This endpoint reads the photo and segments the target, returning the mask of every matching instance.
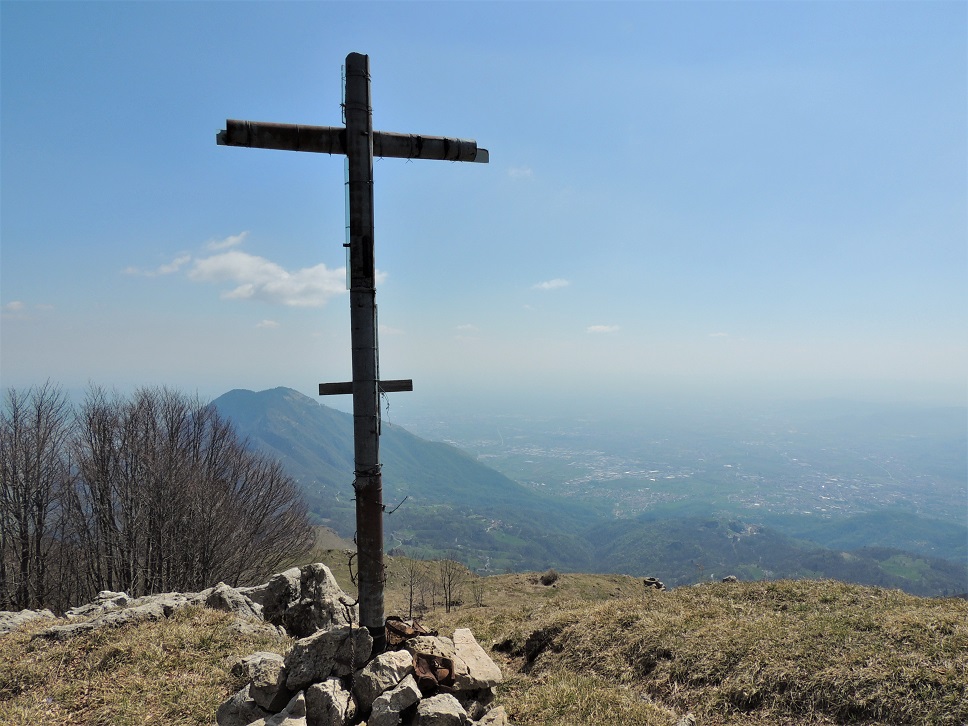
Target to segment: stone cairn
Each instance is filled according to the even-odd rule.
[[[217,726],[507,726],[505,708],[495,705],[495,687],[503,680],[500,670],[480,646],[469,629],[457,629],[451,639],[422,631],[420,627],[400,620],[388,639],[391,649],[370,658],[373,645],[369,631],[358,624],[358,612],[353,600],[342,591],[326,564],[315,563],[274,575],[265,585],[236,589],[221,583],[202,592],[190,594],[170,593],[133,599],[123,593],[101,592],[95,602],[69,611],[61,620],[48,611],[0,614],[0,635],[33,618],[50,619],[57,623],[37,633],[36,638],[64,640],[90,630],[170,617],[175,610],[194,604],[235,613],[240,634],[271,630],[297,638],[287,656],[260,651],[241,659],[232,666],[233,675],[245,677],[249,683],[220,706],[217,713]]]
[[[287,656],[256,652],[235,665],[232,672],[248,677],[249,684],[218,708],[218,726],[344,726],[359,724],[370,726],[455,726],[469,724],[500,726],[508,724],[504,708],[494,705],[494,687],[502,681],[502,673],[477,642],[469,629],[457,629],[452,638],[420,633],[418,628],[403,624],[413,637],[390,637],[399,649],[385,651],[368,660],[373,646],[369,631],[358,624],[357,610],[325,565],[315,564],[276,575],[264,586],[243,591],[245,596],[262,605],[264,621],[284,628],[289,635],[298,638]]]

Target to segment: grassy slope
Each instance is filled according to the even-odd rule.
[[[685,713],[692,712],[701,724],[960,724],[968,721],[968,602],[954,599],[924,599],[894,591],[825,581],[718,583],[660,592],[644,590],[639,580],[621,575],[564,574],[552,587],[541,586],[534,576],[518,574],[484,578],[483,608],[467,604],[447,614],[439,609],[426,614],[423,622],[448,634],[454,627],[470,627],[507,676],[498,696],[517,724],[617,724],[672,725]],[[231,636],[226,615],[195,610],[165,622],[84,637],[67,644],[29,643],[29,630],[0,637],[0,724],[210,724],[217,704],[238,685],[227,673],[232,656],[262,649],[283,652],[288,641]],[[387,613],[407,614],[405,561],[390,560],[387,596]],[[345,552],[320,554],[350,591]]]
[[[219,704],[244,685],[228,673],[232,658],[261,650],[284,652],[291,640],[277,636],[242,636],[231,628],[234,619],[227,614],[199,607],[179,611],[166,621],[88,633],[63,643],[30,638],[49,624],[37,620],[12,633],[0,637],[0,724],[12,726],[141,726],[145,724],[211,726]]]

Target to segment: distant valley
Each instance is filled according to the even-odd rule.
[[[939,595],[968,591],[964,436],[960,440],[958,411],[921,413],[922,420],[826,407],[734,420],[668,418],[641,427],[579,419],[545,420],[465,414],[441,423],[437,417],[406,422],[427,439],[385,421],[381,438],[387,547],[420,557],[453,557],[482,572],[557,569],[651,575],[676,586],[731,574],[746,578],[825,577],[905,589],[916,594]],[[288,388],[260,392],[232,391],[213,402],[254,445],[279,458],[302,487],[318,520],[350,538],[355,524],[352,494],[352,418]]]

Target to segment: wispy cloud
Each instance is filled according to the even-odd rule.
[[[0,308],[0,313],[5,319],[12,320],[28,320],[32,318],[32,313],[46,313],[54,310],[54,306],[50,304],[40,303],[29,304],[20,300],[14,300],[3,304]]]
[[[245,240],[249,233],[248,231],[244,231],[236,235],[232,235],[220,240],[215,240],[209,241],[206,245],[206,249],[210,251],[217,251],[226,249],[240,245]]]
[[[380,323],[379,327],[379,331],[380,335],[385,335],[394,336],[405,335],[406,331],[402,329],[384,325]]]
[[[175,258],[172,262],[165,265],[161,265],[157,270],[157,274],[162,275],[171,274],[178,271],[192,259],[191,256],[186,254]]]
[[[592,334],[607,334],[616,332],[621,328],[617,325],[592,325],[587,327],[586,332]]]
[[[194,261],[187,275],[192,281],[219,284],[227,283],[235,286],[221,294],[222,299],[258,300],[267,303],[298,307],[318,307],[326,304],[328,300],[345,292],[345,272],[343,268],[331,269],[322,264],[289,272],[278,264],[264,258],[237,250],[232,250]]]
[[[479,328],[472,324],[461,324],[456,326],[456,330],[461,333],[474,333],[479,332]]]
[[[569,280],[557,278],[534,284],[531,289],[547,291],[566,287],[571,284]]]
[[[280,324],[276,321],[268,319],[265,319],[256,324],[256,328],[278,328]]]
[[[534,177],[533,170],[529,167],[512,167],[508,169],[508,176],[513,179],[530,179]]]
[[[290,271],[271,260],[236,249],[250,235],[247,230],[238,234],[207,242],[204,246],[207,251],[216,252],[207,256],[179,255],[170,262],[148,271],[132,265],[121,271],[125,274],[152,277],[168,275],[184,271],[189,280],[225,287],[219,297],[226,300],[255,300],[267,303],[296,307],[317,307],[325,305],[330,299],[345,292],[345,268],[330,268],[322,264]],[[382,284],[387,278],[386,272],[376,271],[376,284]],[[270,328],[273,321],[265,320],[258,326]]]
[[[122,270],[122,274],[148,277],[152,277],[168,275],[177,272],[192,260],[191,255],[185,254],[177,257],[169,263],[164,264],[152,270],[143,270],[134,266],[127,267]]]
[[[710,339],[711,338],[722,338],[729,337],[729,334],[724,332],[715,332],[709,334]]]

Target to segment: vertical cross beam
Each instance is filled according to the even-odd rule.
[[[379,453],[379,389],[377,335],[377,313],[375,299],[372,108],[368,56],[352,53],[346,57],[344,106],[346,129],[347,180],[349,200],[350,290],[355,468],[356,513],[360,622],[369,628],[374,638],[374,652],[382,652],[384,644],[383,537],[382,516],[383,510],[382,477]]]

